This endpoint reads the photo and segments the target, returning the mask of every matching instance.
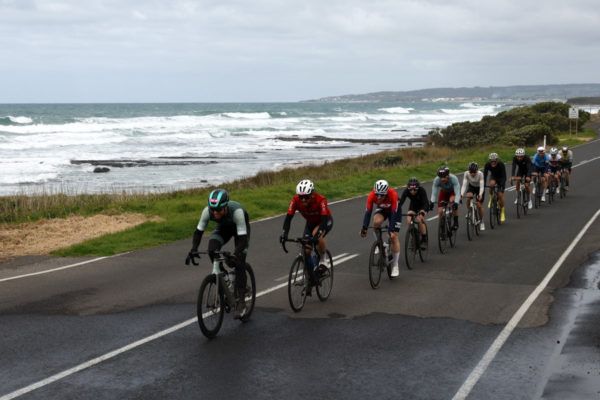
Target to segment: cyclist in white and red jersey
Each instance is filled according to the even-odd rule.
[[[398,262],[400,253],[400,246],[398,236],[401,224],[401,213],[398,212],[398,194],[394,189],[390,189],[387,181],[383,180],[378,180],[375,184],[373,189],[367,197],[366,209],[363,221],[363,225],[360,232],[360,236],[364,238],[366,236],[369,223],[374,206],[375,208],[375,213],[373,217],[373,227],[380,227],[385,219],[389,219],[389,223],[391,247],[393,257],[391,277],[397,277],[399,274]]]
[[[328,207],[326,198],[318,193],[314,192],[314,183],[308,179],[300,181],[296,188],[296,195],[291,200],[283,226],[283,232],[279,239],[282,244],[287,239],[290,227],[291,221],[297,210],[306,220],[303,237],[306,239],[312,238],[313,243],[316,243],[318,252],[321,258],[319,264],[327,265],[329,260],[327,259],[325,235],[332,229],[333,223],[331,212]],[[306,252],[310,253],[310,247]]]
[[[560,180],[560,175],[563,169],[561,156],[557,148],[551,148],[549,159],[549,163],[550,179],[554,179],[554,182],[556,182],[556,193],[559,194],[560,189],[558,183]]]
[[[485,226],[483,221],[484,217],[484,213],[482,204],[484,200],[485,189],[484,182],[484,176],[483,172],[479,170],[477,163],[473,161],[468,165],[468,169],[463,176],[463,183],[461,188],[460,199],[462,200],[466,193],[466,206],[470,208],[470,202],[472,198],[479,212],[479,216],[481,221],[479,226],[481,231],[485,231]]]

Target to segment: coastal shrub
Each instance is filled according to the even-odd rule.
[[[379,167],[387,167],[401,164],[403,159],[401,155],[390,155],[378,159],[375,161],[375,165]]]
[[[552,133],[552,130],[546,124],[534,124],[515,129],[508,132],[502,139],[503,143],[516,146],[532,146],[543,141],[544,135],[546,135],[546,140],[548,144],[554,144],[558,142],[558,137]]]

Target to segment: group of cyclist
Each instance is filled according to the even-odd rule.
[[[383,179],[376,181],[373,190],[368,194],[360,235],[365,238],[373,215],[373,227],[378,228],[388,219],[392,257],[392,277],[399,276],[399,265],[400,245],[398,235],[402,221],[402,205],[409,198],[407,218],[410,225],[412,218],[417,218],[422,239],[421,244],[425,249],[428,244],[428,234],[423,220],[438,202],[438,217],[441,217],[444,202],[451,204],[453,217],[452,229],[457,230],[459,225],[458,210],[460,201],[466,197],[467,206],[474,200],[481,216],[480,229],[485,230],[482,204],[484,199],[485,183],[489,174],[490,195],[496,186],[501,210],[501,221],[505,221],[504,207],[505,203],[503,194],[506,181],[506,172],[504,163],[500,161],[497,153],[490,153],[482,172],[476,162],[471,162],[464,176],[461,189],[458,179],[447,166],[440,166],[433,182],[431,196],[429,200],[426,191],[415,176],[409,179],[401,196]],[[215,189],[209,195],[208,204],[203,210],[193,237],[193,245],[187,257],[196,257],[205,228],[210,220],[218,224],[209,238],[208,251],[211,261],[214,262],[215,254],[226,243],[234,237],[235,249],[233,255],[236,271],[235,287],[237,302],[234,315],[239,319],[245,310],[246,273],[245,268],[250,236],[250,227],[248,214],[238,202],[231,201],[225,189]],[[282,244],[287,240],[292,218],[297,210],[306,219],[303,236],[316,247],[320,256],[316,266],[317,272],[328,264],[325,237],[333,228],[333,219],[325,197],[315,192],[313,182],[306,179],[297,184],[296,193],[289,205],[279,240]],[[566,145],[560,150],[552,148],[547,156],[544,147],[539,147],[533,158],[528,157],[522,148],[517,149],[513,158],[510,182],[516,181],[516,190],[523,181],[529,195],[531,179],[539,176],[543,183],[544,194],[551,174],[558,178],[564,168],[567,172],[567,185],[568,189],[573,158],[572,152]],[[527,207],[532,208],[531,198]],[[310,245],[305,251],[311,252]],[[546,201],[543,193],[541,200]]]

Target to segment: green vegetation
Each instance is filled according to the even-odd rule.
[[[429,139],[432,144],[457,148],[465,148],[495,144],[511,146],[531,146],[542,142],[544,135],[549,145],[558,144],[558,136],[569,132],[569,124],[568,113],[570,106],[564,103],[544,102],[529,106],[521,107],[502,112],[494,116],[486,116],[477,122],[459,122],[442,129],[436,129],[429,132]],[[590,113],[579,109],[579,120],[578,124],[579,130],[583,131],[583,127],[590,119]]]
[[[440,146],[439,137],[432,140],[435,146],[384,152],[350,159],[327,162],[322,165],[286,169],[276,172],[262,172],[254,176],[222,185],[230,192],[231,198],[242,203],[253,220],[284,213],[295,192],[296,182],[308,178],[315,182],[317,192],[326,196],[329,201],[367,194],[376,180],[387,179],[393,187],[402,187],[412,175],[425,182],[433,179],[438,166],[447,165],[456,173],[463,172],[471,160],[483,166],[490,152],[497,152],[503,161],[511,161],[516,147],[513,140],[500,140],[500,138],[523,138],[528,145],[527,154],[534,154],[536,146],[542,142],[530,138],[550,132],[555,143],[574,145],[589,137],[596,137],[596,131],[584,129],[575,136],[569,137],[567,119],[565,132],[557,128],[564,127],[563,105],[556,103],[541,103],[534,106],[508,111],[495,117],[484,117],[480,123],[459,123],[438,132],[447,146]],[[152,194],[132,193],[93,195],[58,193],[44,193],[34,196],[16,196],[0,197],[0,222],[14,224],[46,218],[66,217],[71,214],[88,215],[131,212],[160,217],[160,222],[147,222],[127,230],[93,239],[53,253],[62,256],[107,255],[159,245],[191,237],[211,188],[203,188],[177,192]],[[467,132],[486,138],[467,139]],[[503,126],[501,135],[488,133],[499,129]],[[357,213],[357,223],[360,223],[362,208]],[[580,118],[590,117],[580,111]],[[497,138],[490,143],[490,137]]]

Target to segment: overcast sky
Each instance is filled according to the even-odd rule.
[[[0,0],[0,103],[41,102],[223,102],[295,101],[337,95],[444,87],[500,86],[528,84],[600,83],[600,7],[597,0],[491,1],[449,0],[279,0],[188,0]]]

